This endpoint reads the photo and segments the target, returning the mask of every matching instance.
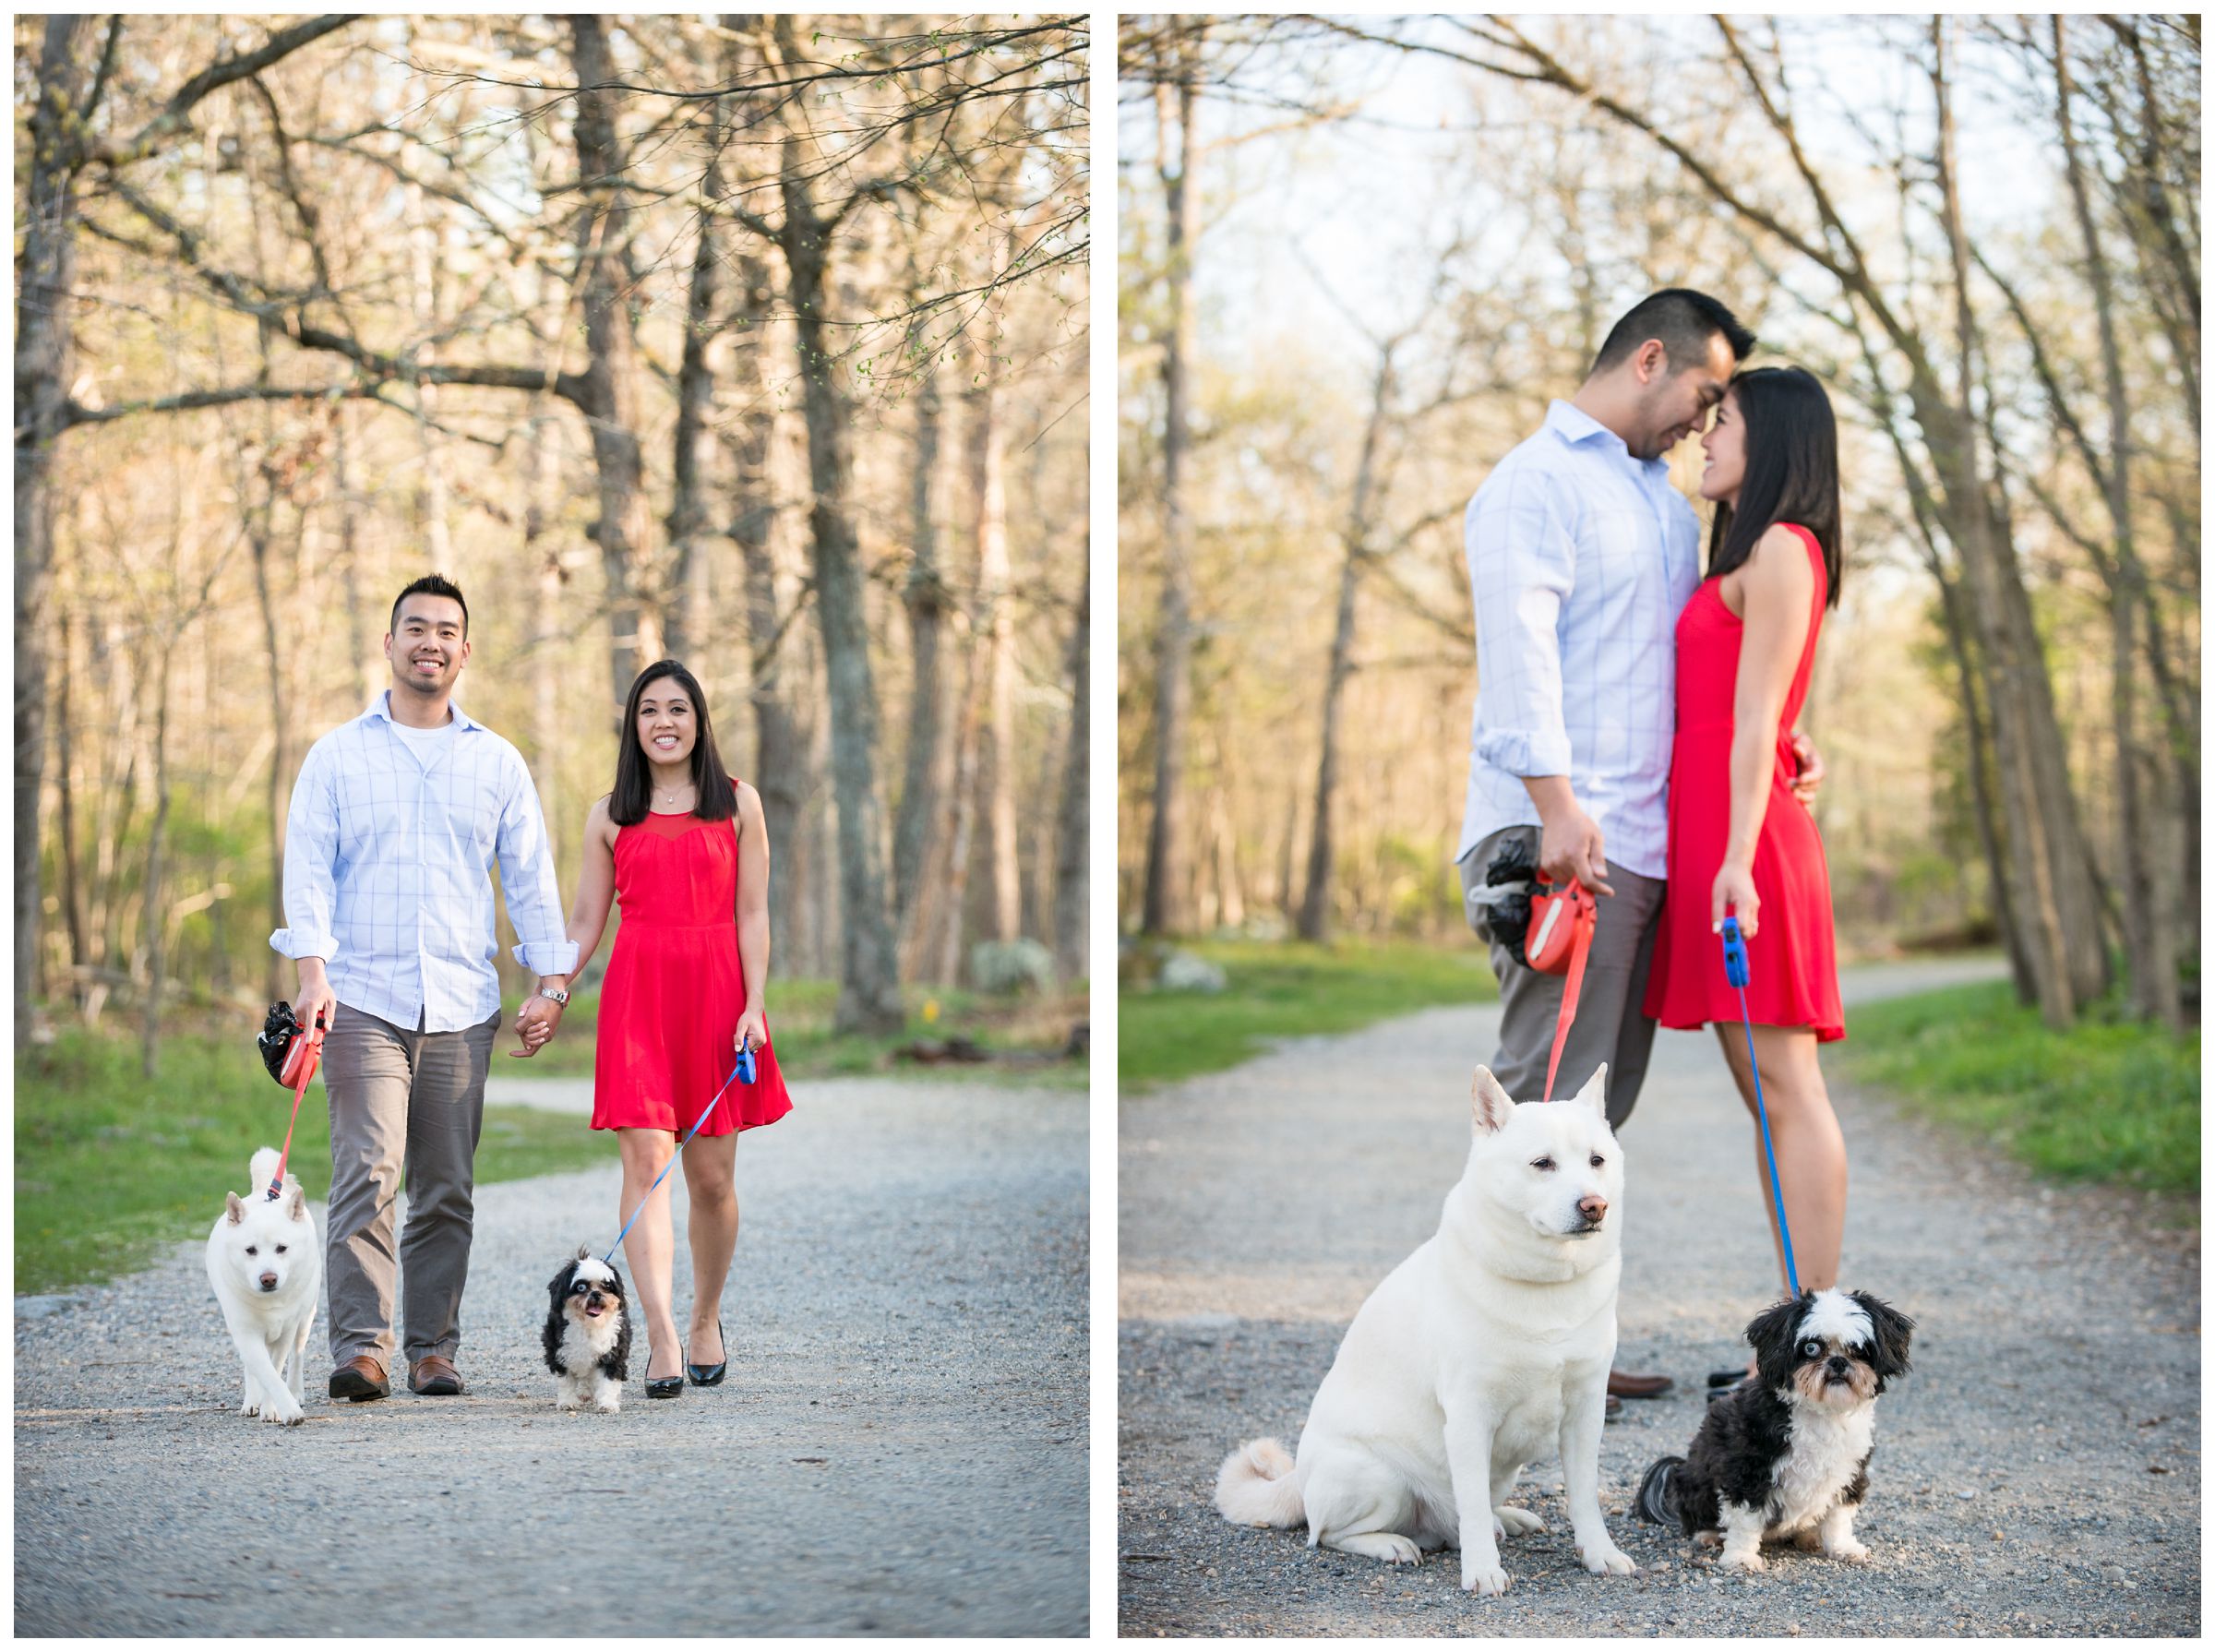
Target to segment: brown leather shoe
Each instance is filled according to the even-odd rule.
[[[1622,1408],[1621,1400],[1611,1394],[1606,1396],[1603,1420],[1612,1420],[1620,1415]]]
[[[372,1356],[361,1355],[338,1367],[329,1377],[328,1389],[330,1398],[361,1401],[380,1399],[390,1395],[390,1384],[383,1368]]]
[[[1622,1398],[1642,1399],[1657,1397],[1670,1390],[1673,1385],[1673,1380],[1665,1374],[1640,1374],[1610,1370],[1606,1389],[1610,1395]]]
[[[412,1392],[422,1395],[445,1396],[463,1395],[468,1391],[451,1361],[437,1356],[425,1355],[414,1358],[410,1364],[409,1385]]]

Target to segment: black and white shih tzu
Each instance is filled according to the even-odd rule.
[[[1760,1551],[1762,1541],[1790,1539],[1799,1547],[1845,1560],[1862,1561],[1869,1551],[1853,1537],[1852,1524],[1867,1488],[1875,1399],[1908,1367],[1912,1320],[1867,1293],[1824,1289],[1784,1300],[1754,1318],[1744,1333],[1756,1356],[1756,1376],[1716,1396],[1685,1457],[1665,1456],[1646,1471],[1635,1507],[1642,1520],[1680,1526],[1685,1535],[1722,1550],[1721,1565],[1753,1571],[1766,1569]]]
[[[564,1410],[581,1409],[588,1399],[599,1411],[619,1411],[631,1339],[623,1282],[617,1271],[581,1245],[576,1257],[566,1263],[549,1285],[549,1306],[543,1335],[545,1363],[557,1377],[557,1404]]]

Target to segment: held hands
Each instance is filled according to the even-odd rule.
[[[1790,783],[1791,791],[1803,806],[1812,807],[1817,791],[1826,772],[1819,752],[1811,738],[1802,732],[1793,731],[1790,742],[1796,764],[1796,772]]]
[[[517,1012],[516,1033],[524,1047],[508,1052],[511,1058],[528,1058],[533,1056],[550,1040],[558,1027],[563,1006],[534,992]]]
[[[765,1016],[758,1005],[750,1003],[742,1014],[735,1035],[734,1049],[749,1049],[758,1052],[765,1046],[766,1038]]]
[[[1597,894],[1613,895],[1612,887],[1607,883],[1601,828],[1574,804],[1545,820],[1540,831],[1539,867],[1556,886],[1564,886],[1572,878]]]
[[[1711,899],[1711,916],[1714,932],[1720,934],[1726,915],[1734,909],[1742,934],[1749,940],[1757,934],[1760,904],[1750,864],[1727,859],[1714,882]]]

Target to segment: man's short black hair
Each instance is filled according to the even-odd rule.
[[[400,607],[410,595],[424,594],[452,599],[460,605],[463,613],[462,631],[465,639],[468,631],[468,608],[461,589],[440,574],[433,573],[418,579],[404,587],[394,601],[388,631],[396,634]]]
[[[1617,322],[1605,340],[1593,365],[1594,373],[1616,366],[1632,355],[1647,339],[1662,341],[1670,370],[1677,373],[1706,360],[1710,339],[1720,332],[1741,364],[1754,348],[1756,339],[1721,302],[1694,290],[1673,288],[1658,292],[1639,302]]]

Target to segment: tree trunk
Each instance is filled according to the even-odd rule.
[[[677,414],[673,443],[673,503],[667,524],[671,554],[671,570],[665,607],[668,653],[678,660],[707,647],[710,620],[706,600],[706,511],[700,472],[705,421],[712,393],[714,373],[710,353],[715,341],[712,318],[719,261],[714,215],[708,205],[720,202],[724,193],[718,168],[712,160],[702,180],[703,209],[699,215],[697,247],[688,286],[687,321],[677,384]]]
[[[1193,70],[1188,59],[1172,86],[1165,83],[1156,91],[1158,168],[1167,200],[1167,231],[1166,269],[1168,317],[1164,363],[1165,416],[1163,441],[1163,590],[1155,647],[1154,794],[1147,844],[1141,929],[1153,936],[1178,928],[1187,918],[1182,904],[1189,879],[1181,791],[1191,672],[1191,580],[1184,480],[1188,444],[1187,377],[1192,342],[1191,283],[1198,205],[1191,174],[1197,150],[1194,128],[1197,97]],[[1179,149],[1174,171],[1168,156],[1172,123]]]
[[[787,293],[796,320],[812,498],[809,515],[819,628],[823,648],[831,722],[832,777],[837,811],[842,971],[834,1025],[841,1032],[892,1032],[904,1024],[884,869],[883,824],[878,791],[878,712],[869,656],[864,588],[850,499],[850,412],[836,381],[836,364],[824,317],[834,223],[817,215],[810,177],[796,142],[788,143],[780,184],[784,210],[781,242],[788,271]],[[781,15],[776,24],[782,37],[790,37],[793,20]]]
[[[949,985],[960,979],[968,888],[979,794],[980,719],[985,680],[977,642],[973,639],[967,653],[964,688],[957,719],[952,794],[952,814],[949,832],[942,900],[941,928],[935,978]]]
[[[981,652],[985,713],[982,774],[988,806],[985,815],[988,914],[987,932],[994,941],[1012,941],[1021,934],[1021,884],[1015,819],[1014,664],[1012,633],[1012,598],[999,402],[1001,368],[998,350],[972,334],[972,348],[979,355],[968,397],[967,458],[977,566],[976,647]]]
[[[1073,982],[1088,974],[1087,931],[1089,846],[1089,541],[1081,568],[1077,610],[1069,652],[1071,713],[1063,766],[1061,794],[1058,814],[1052,908],[1057,970],[1063,982]]]
[[[1372,385],[1371,405],[1360,447],[1347,521],[1336,618],[1324,684],[1319,759],[1306,881],[1297,927],[1301,939],[1318,942],[1325,940],[1329,926],[1334,850],[1332,809],[1337,777],[1339,713],[1344,689],[1352,674],[1359,575],[1368,549],[1376,463],[1393,387],[1393,350],[1389,344],[1383,350]]]
[[[588,532],[602,551],[610,628],[610,681],[613,700],[620,707],[637,673],[664,655],[662,621],[652,565],[651,525],[637,430],[636,383],[639,374],[630,324],[618,277],[623,265],[617,250],[628,230],[629,201],[620,185],[626,167],[615,124],[615,93],[593,89],[614,79],[602,18],[588,14],[570,15],[573,67],[581,88],[575,105],[575,139],[584,206],[579,216],[578,252],[588,359],[580,402],[591,431],[600,513]]]
[[[800,832],[810,772],[811,730],[795,710],[784,683],[795,674],[785,671],[780,634],[779,579],[772,535],[776,513],[772,461],[774,426],[765,334],[774,305],[774,294],[766,263],[749,249],[736,265],[743,291],[743,323],[733,334],[730,372],[741,410],[724,436],[732,462],[731,535],[744,568],[750,701],[757,733],[753,782],[762,799],[765,831],[772,848],[770,914],[772,939],[793,948],[796,961],[801,956],[798,892],[812,869]]]
[[[41,976],[42,880],[40,826],[47,707],[45,633],[53,557],[52,473],[55,444],[66,427],[72,354],[69,301],[75,269],[77,144],[73,130],[83,76],[77,51],[89,20],[77,15],[46,18],[29,126],[15,349],[14,579],[15,800],[14,820],[15,942],[14,1039],[18,1051],[30,1047],[34,1003],[42,996]]]
[[[72,983],[80,978],[78,973],[90,961],[75,812],[76,766],[72,734],[74,698],[74,658],[71,616],[65,608],[59,615],[59,644],[56,650],[60,712],[54,720],[58,763],[57,785],[59,845],[62,877],[62,902]]]
[[[2115,580],[2110,602],[2112,633],[2111,717],[2115,753],[2116,880],[2125,966],[2135,1012],[2183,1030],[2177,962],[2157,940],[2167,940],[2168,928],[2155,924],[2157,902],[2147,857],[2151,851],[2140,786],[2137,721],[2137,628],[2145,585],[2133,532],[2129,483],[2131,443],[2128,398],[2122,369],[2111,277],[2096,225],[2072,121],[2071,87],[2062,17],[2052,18],[2059,133],[2077,224],[2082,240],[2099,332],[2109,423],[2105,500],[2113,533]]]
[[[943,729],[944,669],[940,659],[949,588],[939,561],[935,485],[940,465],[941,404],[935,360],[928,353],[916,363],[916,428],[910,482],[911,558],[903,591],[913,663],[904,781],[894,828],[893,869],[898,941],[903,958],[910,957],[940,805],[945,758]]]
[[[159,652],[156,671],[156,711],[153,734],[153,763],[155,804],[145,859],[143,905],[147,928],[147,977],[142,1012],[140,1058],[142,1076],[150,1080],[155,1076],[161,1033],[162,995],[168,961],[164,888],[167,826],[171,802],[168,734],[171,704],[172,652],[167,645]]]
[[[1954,159],[1954,130],[1946,65],[1947,24],[1941,18],[1933,26],[1942,205],[1953,263],[1959,375],[1958,395],[1947,400],[1922,364],[1910,382],[1910,398],[1946,485],[1945,518],[1958,550],[1972,599],[1967,610],[1978,628],[2008,821],[2013,908],[2022,924],[2043,1017],[2050,1026],[2065,1027],[2105,986],[2107,967],[2089,858],[2080,832],[2046,665],[2006,522],[1994,511],[1981,473],[1971,399],[1978,339],[1968,296],[1968,256]]]
[[[292,714],[269,566],[272,536],[273,497],[267,492],[261,499],[248,503],[245,523],[268,663],[270,726],[273,739],[266,792],[267,812],[269,827],[269,914],[272,930],[284,928],[283,868]],[[264,991],[271,1001],[286,994],[278,953],[270,950],[265,962]]]

